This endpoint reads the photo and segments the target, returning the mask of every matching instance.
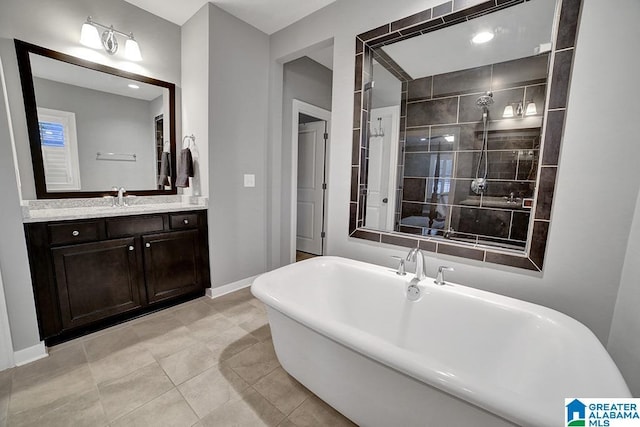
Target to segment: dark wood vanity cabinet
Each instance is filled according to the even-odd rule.
[[[183,300],[203,295],[209,283],[208,243],[206,210],[185,212],[117,217],[72,221],[32,223],[25,226],[41,338],[48,344],[59,342]]]
[[[100,242],[71,245],[51,249],[62,329],[68,329],[88,324],[107,317],[141,307],[140,285],[134,238],[125,238]]]

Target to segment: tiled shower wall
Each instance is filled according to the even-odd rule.
[[[543,54],[526,58],[412,80],[403,83],[401,114],[401,152],[399,166],[400,184],[396,220],[396,231],[425,235],[444,235],[454,240],[486,244],[497,243],[503,246],[525,247],[531,209],[523,207],[523,199],[532,198],[534,194],[541,135],[541,121],[545,99],[549,54]],[[482,152],[482,109],[476,105],[476,100],[488,90],[492,90],[494,103],[489,109],[487,192],[478,196],[470,190]],[[506,118],[502,117],[505,106],[521,103],[524,109],[528,101],[534,101],[538,112],[534,115]],[[483,176],[484,164],[483,158],[478,176]]]

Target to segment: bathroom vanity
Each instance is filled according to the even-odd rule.
[[[203,206],[175,203],[171,204],[143,205],[123,208],[99,207],[81,207],[50,209],[32,209],[25,216],[25,230],[41,339],[50,345],[171,305],[203,295],[210,283],[208,253],[207,216]],[[76,219],[65,219],[72,215]]]

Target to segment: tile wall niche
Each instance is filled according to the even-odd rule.
[[[445,3],[361,34],[356,38],[354,96],[354,114],[349,233],[352,238],[412,248],[542,272],[549,227],[578,23],[582,0],[562,0],[556,39],[548,55],[523,59],[549,63],[549,80],[545,81],[535,77],[515,79],[506,84],[489,81],[495,102],[490,114],[500,115],[505,103],[514,96],[513,102],[547,98],[542,137],[538,126],[523,126],[518,131],[493,129],[489,136],[489,175],[489,195],[500,199],[513,193],[515,197],[531,197],[536,199],[532,210],[496,208],[469,191],[481,145],[481,113],[473,105],[479,94],[487,90],[486,69],[463,70],[472,84],[461,87],[454,84],[457,76],[433,76],[412,81],[391,59],[379,54],[381,46],[424,34],[478,17],[491,12],[519,4],[525,0],[466,0]],[[364,228],[367,185],[367,173],[369,110],[371,99],[368,83],[372,80],[371,65],[374,57],[403,81],[403,99],[401,123],[401,140],[406,144],[398,170],[400,186],[396,219],[402,232],[377,231]],[[436,172],[419,166],[418,158],[439,158],[449,160],[452,168],[446,177],[439,171],[438,176],[449,180],[449,188],[456,191],[445,203],[432,203],[433,197],[437,199],[444,182],[435,184]],[[415,221],[433,214],[433,204],[442,209],[442,228],[408,224],[403,218],[413,217]],[[445,226],[456,230],[452,240],[440,237]],[[491,66],[506,73],[514,61]],[[418,119],[406,119],[409,108],[419,111]],[[459,138],[452,144],[443,137],[451,132]],[[453,110],[461,117],[453,120]],[[531,175],[532,169],[538,175],[537,179]],[[542,106],[535,101],[540,112]]]

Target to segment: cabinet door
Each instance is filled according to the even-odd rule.
[[[76,327],[120,313],[140,307],[140,289],[134,242],[133,238],[120,239],[62,247],[52,249],[56,282],[63,329]]]
[[[200,273],[201,263],[199,243],[199,234],[197,230],[190,230],[143,236],[145,272],[148,299],[150,303],[159,301],[179,295],[196,291],[202,287]]]

